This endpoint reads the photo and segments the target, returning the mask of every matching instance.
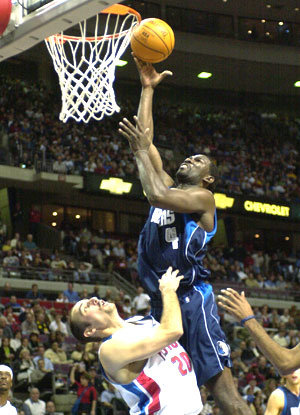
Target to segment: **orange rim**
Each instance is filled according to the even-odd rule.
[[[141,15],[135,9],[119,4],[114,4],[101,11],[100,14],[111,14],[122,15],[131,14],[136,16],[138,22],[141,22]],[[67,40],[71,40],[80,41],[82,38],[78,36],[72,36],[66,35],[57,34],[50,36],[45,39],[48,43],[51,38],[53,38],[55,43],[59,43],[64,44]],[[94,37],[86,37],[85,40],[91,42],[105,38],[108,39],[115,38],[119,37],[120,33],[116,33],[118,34],[113,35]]]

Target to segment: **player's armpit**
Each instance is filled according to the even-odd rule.
[[[280,389],[276,389],[270,396],[268,401],[266,410],[264,415],[280,415],[284,407],[284,394]]]
[[[147,329],[147,335],[144,329],[139,330],[125,331],[118,333],[101,347],[101,362],[105,368],[110,368],[109,373],[114,372],[124,367],[130,363],[146,359],[162,350],[163,348],[176,341],[181,337],[182,332],[172,332],[164,330],[159,326],[153,328],[150,332]]]
[[[184,189],[172,188],[171,189],[167,188],[162,192],[156,193],[154,197],[149,200],[152,206],[160,208],[167,209],[180,213],[200,213],[202,214],[208,212],[214,213],[215,209],[215,203],[213,195],[209,190],[202,188],[195,187],[195,188]]]

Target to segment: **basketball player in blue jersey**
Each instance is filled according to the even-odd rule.
[[[284,377],[284,385],[280,386],[274,391],[273,391],[268,400],[267,407],[264,415],[300,415],[300,368],[294,372]]]
[[[217,309],[211,285],[205,283],[210,272],[202,266],[207,244],[216,232],[217,224],[215,203],[212,191],[217,175],[217,168],[207,156],[199,154],[186,158],[176,173],[176,183],[163,169],[162,161],[158,151],[153,142],[153,129],[152,106],[154,89],[170,72],[157,73],[152,65],[135,59],[142,84],[142,91],[138,113],[138,117],[134,117],[135,126],[126,119],[121,122],[119,131],[128,141],[135,156],[141,182],[151,207],[149,217],[140,235],[138,250],[138,263],[141,282],[151,298],[152,313],[156,319],[160,320],[162,309],[161,298],[158,287],[158,281],[170,264],[176,269],[180,269],[184,277],[178,292],[179,300],[181,305],[184,333],[180,341],[191,357],[194,365],[199,386],[205,384],[212,394],[216,403],[221,409],[223,415],[251,415],[250,410],[235,388],[231,372],[230,350],[223,332],[220,327]]]

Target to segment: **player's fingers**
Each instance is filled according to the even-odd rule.
[[[142,124],[139,120],[137,116],[135,116],[133,117],[137,127],[140,132],[144,132],[144,128]]]
[[[120,128],[119,127],[118,132],[122,135],[127,139],[128,139],[129,142],[130,140],[130,138],[128,134]]]
[[[222,289],[221,292],[225,295],[229,297],[238,299],[240,298],[240,294],[236,291],[231,288],[226,288],[228,289]]]
[[[161,77],[164,78],[168,76],[173,76],[173,73],[171,71],[167,70],[161,73]]]
[[[179,275],[178,277],[177,275],[177,279],[180,281],[185,277],[183,275]]]
[[[176,277],[179,272],[179,270],[177,269],[173,271],[172,274],[172,275]]]
[[[137,134],[137,132],[135,128],[128,120],[124,119],[124,122],[120,122],[119,124],[122,129],[130,135],[132,136],[136,136]]]
[[[226,310],[230,312],[231,310],[228,306],[220,301],[217,302],[218,306],[219,306]]]
[[[233,302],[228,298],[221,295],[219,295],[218,298],[218,300],[220,300],[233,308],[234,308],[235,304],[234,302]]]

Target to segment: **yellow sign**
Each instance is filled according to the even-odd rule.
[[[223,209],[232,208],[234,203],[235,198],[227,197],[226,194],[219,193],[215,193],[214,195],[216,207],[219,209]]]
[[[132,183],[123,181],[123,179],[119,178],[111,178],[107,179],[103,179],[100,184],[99,189],[106,190],[114,194],[119,194],[119,195],[130,192],[132,187]]]
[[[291,207],[272,204],[258,202],[246,200],[244,203],[244,209],[247,211],[272,215],[287,217],[290,215],[290,208]]]

